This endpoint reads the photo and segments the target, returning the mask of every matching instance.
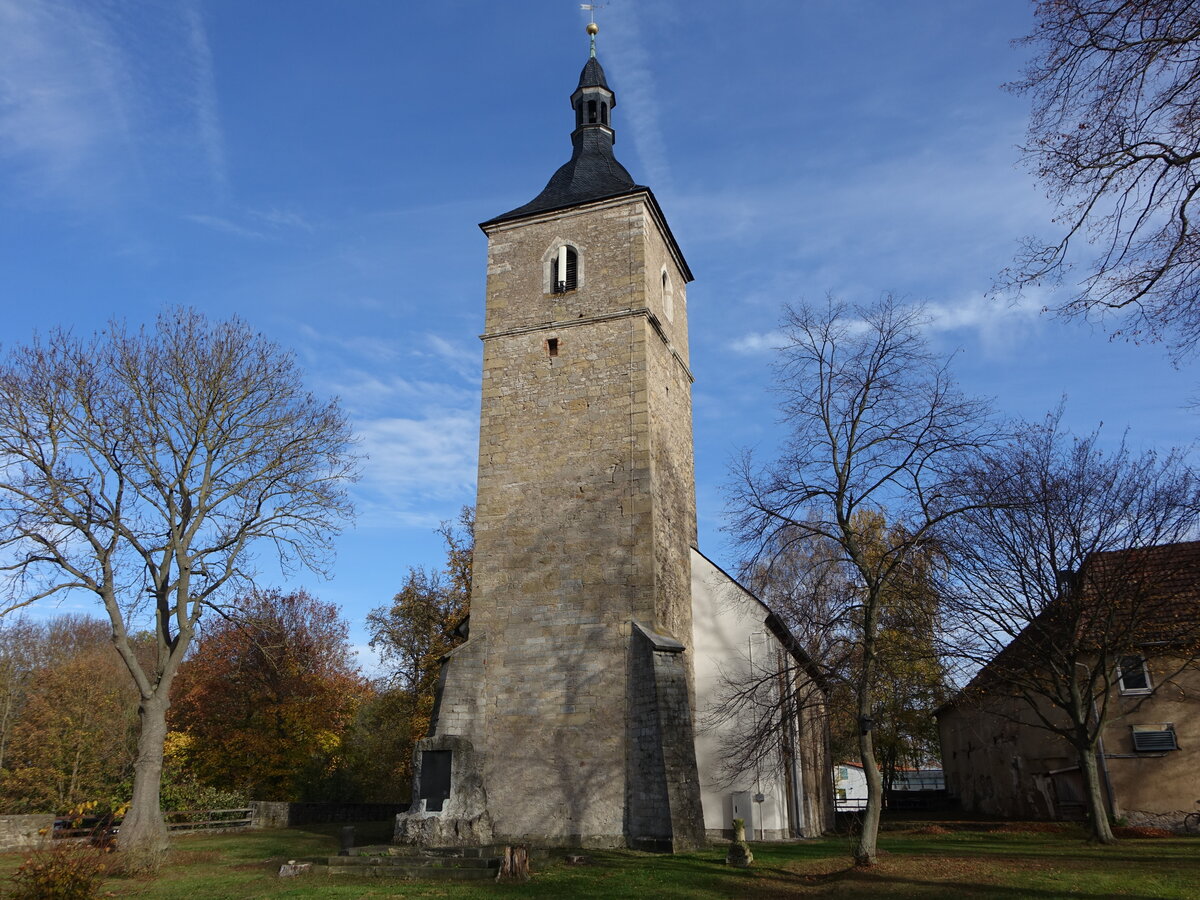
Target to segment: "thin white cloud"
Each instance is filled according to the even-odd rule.
[[[729,349],[736,353],[749,355],[767,351],[773,351],[785,345],[787,340],[784,334],[778,330],[768,332],[752,332],[736,338],[729,343]]]
[[[672,188],[671,169],[665,141],[651,56],[647,50],[642,35],[642,19],[648,11],[645,3],[636,4],[630,0],[612,0],[602,19],[599,58],[611,60],[608,78],[618,93],[617,102],[622,118],[613,122],[620,135],[621,121],[627,123],[634,147],[646,171],[633,174],[637,182],[655,185],[657,192],[665,194]]]
[[[109,195],[114,174],[101,163],[120,154],[126,165],[137,157],[136,143],[130,135],[128,100],[130,78],[113,31],[98,9],[24,0],[0,0],[0,156],[15,164],[19,184],[30,196],[68,198],[77,203],[101,202]]]
[[[187,220],[213,229],[240,237],[254,239],[262,239],[267,236],[259,231],[243,226],[224,217],[200,214],[190,214],[183,217]]]
[[[430,333],[425,335],[425,346],[430,354],[442,360],[459,376],[473,380],[478,378],[480,369],[480,354],[477,344],[465,345],[461,342],[448,340],[436,334]]]
[[[315,226],[303,216],[296,212],[273,208],[266,210],[250,210],[249,215],[269,225],[277,228],[298,229],[311,233],[315,231]]]
[[[1011,303],[979,293],[972,294],[950,303],[929,303],[924,305],[930,319],[927,329],[929,333],[958,335],[964,332],[972,335],[985,355],[992,357],[1002,357],[1021,351],[1024,342],[1044,323],[1044,308],[1040,293],[1034,292]]]
[[[198,0],[166,6],[149,2],[98,3],[75,0],[0,0],[0,162],[7,163],[8,199],[46,201],[113,210],[163,187],[146,181],[164,177],[177,184],[179,172],[202,171],[222,197],[227,191],[226,163],[211,50]]]
[[[223,195],[228,191],[228,184],[223,136],[220,120],[212,55],[204,22],[199,7],[189,4],[182,12],[186,26],[192,72],[192,87],[196,132],[205,155],[213,183]]]
[[[250,225],[242,224],[226,216],[203,214],[189,214],[184,216],[187,220],[238,236],[253,239],[277,238],[281,240],[285,236],[279,233],[285,229],[299,229],[311,232],[315,229],[300,214],[283,212],[276,210],[260,211],[248,210],[246,216],[261,225],[266,226],[267,231]]]
[[[442,415],[420,419],[396,417],[355,422],[362,451],[370,457],[364,465],[362,479],[354,490],[360,511],[359,524],[367,526],[404,524],[435,525],[447,516],[441,513],[448,507],[455,509],[474,498],[477,471],[478,419],[464,412],[452,411]]]
[[[1020,348],[1021,343],[1041,323],[1044,307],[1039,295],[1035,291],[1012,304],[977,292],[951,302],[921,304],[926,316],[923,328],[928,335],[966,336],[977,342],[981,350],[989,355],[1002,355]],[[789,342],[786,335],[779,330],[745,333],[729,341],[726,346],[731,352],[747,355],[776,350]],[[864,322],[856,321],[847,324],[851,334],[861,333],[866,327]]]

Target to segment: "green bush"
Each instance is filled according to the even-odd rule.
[[[232,790],[223,790],[203,785],[193,781],[181,781],[163,785],[160,797],[160,805],[164,812],[193,810],[200,811],[246,807],[250,804],[244,792]]]
[[[98,897],[102,881],[107,873],[105,854],[93,848],[76,843],[63,841],[56,844],[50,849],[36,852],[19,867],[11,877],[16,888],[8,895],[15,900],[93,900]]]

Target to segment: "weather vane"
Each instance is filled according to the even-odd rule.
[[[604,8],[604,4],[586,3],[580,3],[580,9],[589,12],[590,16],[590,21],[586,30],[590,37],[590,56],[596,57],[595,37],[599,29],[595,22],[595,10]]]

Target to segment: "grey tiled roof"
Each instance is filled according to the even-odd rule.
[[[573,150],[570,160],[558,169],[541,192],[530,202],[483,223],[487,225],[532,214],[550,211],[646,189],[636,184],[628,172],[616,159],[613,153],[613,133],[608,127],[580,126],[572,134]],[[581,72],[578,89],[599,87],[609,90],[603,69],[595,57],[590,57]]]
[[[614,157],[610,137],[604,130],[596,128],[582,128],[576,137],[574,151],[570,160],[556,171],[543,190],[530,202],[492,219],[488,224],[541,212],[549,211],[644,189],[635,183],[627,171]]]
[[[579,81],[578,88],[598,86],[609,89],[603,69],[595,57],[590,57],[582,70]]]

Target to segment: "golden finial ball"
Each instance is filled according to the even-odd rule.
[[[599,29],[596,23],[592,22],[587,25],[586,30],[588,34],[594,36],[598,33]]]

